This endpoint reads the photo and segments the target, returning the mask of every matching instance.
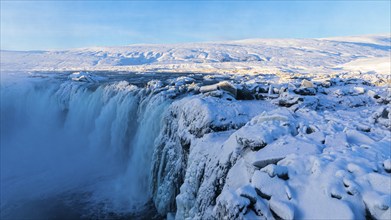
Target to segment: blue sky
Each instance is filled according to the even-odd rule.
[[[241,1],[106,1],[7,1],[1,0],[1,50],[12,50],[62,49],[79,47],[125,45],[139,43],[168,43],[214,41],[253,38],[302,38],[357,35],[367,34],[390,33],[390,1]]]

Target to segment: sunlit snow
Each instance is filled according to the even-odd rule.
[[[391,144],[390,35],[341,38],[278,40],[253,40],[207,43],[168,45],[140,45],[105,48],[87,48],[62,51],[1,52],[1,218],[7,219],[64,217],[69,219],[86,218],[137,218],[218,219],[391,219]]]

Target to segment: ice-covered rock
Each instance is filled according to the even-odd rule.
[[[164,121],[164,126],[158,139],[153,158],[152,180],[153,198],[158,211],[162,214],[176,210],[176,205],[181,204],[177,216],[195,216],[201,208],[201,212],[203,216],[204,209],[213,203],[219,192],[215,187],[223,187],[225,183],[220,181],[225,177],[232,166],[236,158],[233,154],[233,150],[237,142],[227,142],[227,149],[224,153],[210,161],[205,161],[205,158],[212,158],[212,152],[219,149],[222,145],[214,146],[208,146],[211,148],[203,152],[198,152],[203,144],[197,140],[210,139],[209,133],[218,132],[224,133],[241,127],[248,121],[263,110],[271,108],[273,106],[254,102],[239,103],[213,97],[193,96],[176,101],[171,105],[163,119]],[[193,188],[200,193],[204,190],[205,194],[199,194],[195,199],[193,192],[188,190]],[[239,112],[246,112],[246,114],[239,114]],[[209,178],[205,178],[204,175],[209,175]],[[198,201],[198,205],[192,204]],[[216,164],[220,168],[215,168]],[[215,167],[210,170],[209,167]],[[176,198],[180,191],[180,195]]]
[[[364,89],[366,88],[360,87],[353,87],[353,89],[354,93],[359,94],[359,95],[364,94],[366,90]]]
[[[202,93],[212,92],[218,90],[222,90],[227,92],[233,96],[235,99],[237,96],[237,90],[235,86],[229,82],[227,81],[223,81],[216,84],[204,86],[200,87],[200,90],[198,90]]]
[[[305,79],[304,79],[303,79],[301,83],[301,87],[304,88],[312,88],[316,86],[310,81]]]
[[[236,192],[238,194],[241,196],[249,199],[251,203],[256,203],[257,198],[257,194],[255,188],[250,185],[246,185],[237,189]]]
[[[187,84],[191,84],[191,83],[195,82],[195,79],[191,78],[192,77],[183,76],[181,77],[179,77],[172,80],[170,80],[172,84],[178,87],[178,86],[182,86]]]
[[[383,162],[383,166],[386,171],[386,172],[391,173],[391,159],[390,158],[388,159]]]
[[[239,100],[253,100],[255,98],[253,94],[249,89],[244,86],[245,87],[239,88],[237,90],[237,94],[236,99]]]
[[[246,219],[257,218],[321,218],[328,215],[332,218],[355,219],[364,219],[366,206],[371,216],[378,218],[386,215],[384,198],[388,198],[384,187],[386,182],[388,150],[389,140],[386,135],[388,131],[381,127],[371,127],[371,117],[376,111],[381,115],[377,105],[359,114],[350,108],[346,108],[339,100],[346,102],[352,97],[360,98],[366,93],[356,95],[349,93],[349,89],[342,89],[344,96],[327,96],[321,101],[316,97],[303,97],[303,103],[293,111],[285,108],[261,110],[242,116],[236,112],[249,112],[243,105],[256,102],[275,103],[269,99],[250,101],[229,100],[223,96],[219,97],[205,96],[209,91],[194,97],[188,97],[173,103],[165,124],[171,124],[160,137],[165,137],[157,149],[166,149],[156,154],[162,156],[158,163],[165,171],[156,172],[165,180],[156,185],[163,185],[160,189],[164,193],[156,195],[155,204],[164,206],[161,211],[176,211],[176,219],[232,218]],[[278,89],[278,99],[289,97],[289,90],[280,92],[282,87]],[[377,192],[373,200],[366,199],[362,196],[372,192]],[[327,106],[336,105],[332,108],[317,109],[321,105]],[[336,90],[335,85],[330,85],[328,93]],[[332,209],[337,211],[328,214],[325,209]],[[304,181],[309,186],[301,187]],[[370,132],[363,127],[370,126]],[[236,120],[226,120],[234,116]],[[214,87],[215,91],[224,91]],[[311,106],[312,101],[317,105]],[[348,85],[357,86],[353,83]]]
[[[270,177],[273,177],[278,176],[280,178],[285,179],[289,179],[288,171],[287,167],[282,166],[273,164],[269,164],[269,165],[261,169],[261,171],[268,173]]]
[[[75,72],[70,75],[69,76],[70,79],[74,81],[86,82],[93,83],[97,83],[101,81],[107,80],[107,78],[106,77],[94,75],[88,72]]]
[[[382,195],[378,193],[374,192],[368,192],[363,195],[363,201],[365,204],[366,208],[369,212],[370,217],[377,219],[389,219],[391,212],[391,196],[390,194],[386,195]]]
[[[163,87],[163,82],[159,80],[152,80],[147,83],[147,88],[149,88],[154,89],[152,90],[158,89],[162,87]]]
[[[306,96],[312,96],[316,95],[316,89],[312,87],[303,87],[305,88],[300,88],[292,90],[295,91],[293,92],[299,95]]]
[[[287,110],[284,111],[282,110],[275,111],[264,113],[254,118],[243,127],[234,133],[237,142],[240,146],[239,151],[243,149],[249,148],[252,150],[258,150],[264,147],[280,137],[289,134],[293,135],[297,134],[295,122],[291,113]]]
[[[385,126],[386,127],[391,127],[391,107],[390,107],[386,106],[388,107],[383,107],[378,109],[372,116],[373,119],[375,123],[378,123]]]
[[[272,212],[280,218],[282,219],[293,220],[294,218],[295,212],[293,207],[292,204],[274,199],[274,196],[270,201],[269,205]]]
[[[281,106],[286,107],[290,107],[297,104],[305,99],[302,98],[300,97],[295,96],[297,97],[292,97],[282,98],[278,100],[278,105]]]
[[[215,217],[219,219],[242,219],[247,211],[247,208],[250,204],[251,203],[249,199],[245,197],[240,196],[233,192],[225,191],[217,198],[217,203],[214,209]]]

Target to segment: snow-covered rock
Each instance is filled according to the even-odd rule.
[[[358,114],[351,107],[346,107],[338,99],[346,102],[350,97],[348,93],[339,98],[328,97],[318,104],[327,106],[323,112],[315,109],[305,97],[294,112],[282,106],[274,110],[269,107],[265,110],[260,109],[244,117],[237,113],[235,121],[229,120],[238,112],[245,112],[244,104],[261,102],[270,104],[270,100],[258,101],[234,101],[226,97],[213,97],[202,94],[182,99],[173,104],[170,115],[167,119],[168,124],[175,124],[173,133],[166,130],[171,136],[170,140],[165,139],[164,143],[177,143],[178,149],[170,144],[164,147],[173,151],[158,166],[173,169],[164,174],[170,181],[162,185],[162,191],[166,192],[172,185],[169,196],[160,194],[160,198],[171,198],[169,203],[162,202],[157,204],[176,204],[166,210],[175,211],[177,219],[211,218],[237,218],[242,219],[261,218],[320,218],[329,214],[331,218],[358,219],[364,218],[366,209],[375,219],[387,215],[385,199],[389,194],[386,183],[390,178],[387,170],[390,153],[387,149],[390,143],[387,135],[389,131],[377,126],[371,115],[376,115],[381,104],[376,104],[371,108]],[[355,97],[366,96],[368,103],[375,103],[361,89]],[[378,196],[365,198],[364,193],[376,192]],[[327,90],[334,91],[341,87],[331,85]],[[324,212],[327,208],[337,210],[332,214]],[[177,163],[170,163],[172,155],[177,158]],[[300,187],[304,181],[310,185],[304,188]],[[378,155],[383,159],[376,163]],[[377,176],[376,172],[384,173]],[[161,138],[167,135],[163,132]],[[366,125],[372,129],[365,129]],[[358,85],[353,83],[352,88]],[[180,187],[179,192],[174,190]]]
[[[387,171],[385,172],[391,173],[391,159],[390,158],[388,159],[383,162],[384,169]]]
[[[237,96],[237,91],[236,87],[229,82],[227,81],[223,81],[213,85],[208,85],[200,87],[200,89],[199,91],[203,93],[212,92],[218,90],[222,90],[227,92],[233,96],[235,99]]]
[[[94,75],[90,73],[86,72],[75,72],[70,75],[69,74],[69,78],[73,80],[74,81],[86,82],[93,83],[97,83],[108,79],[106,77]]]
[[[249,148],[252,150],[258,150],[266,146],[271,143],[275,140],[282,136],[289,134],[293,135],[297,134],[295,122],[291,114],[288,110],[283,109],[283,111],[279,110],[268,113],[264,113],[254,118],[243,127],[236,132],[234,134],[238,143],[240,147],[236,151],[240,151],[243,149]]]
[[[306,88],[311,88],[315,87],[313,83],[312,82],[305,79],[303,81],[302,79],[301,86],[301,87]]]

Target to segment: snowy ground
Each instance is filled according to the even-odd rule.
[[[163,213],[176,210],[176,217],[192,219],[196,218],[207,219],[214,217],[220,218],[271,219],[275,218],[292,219],[363,219],[371,217],[378,219],[389,219],[391,215],[391,178],[389,166],[391,153],[391,125],[390,90],[386,87],[379,87],[360,79],[352,79],[346,80],[338,78],[315,82],[304,79],[292,79],[283,84],[277,77],[269,81],[269,76],[233,76],[227,80],[232,82],[235,90],[223,83],[217,84],[217,90],[211,90],[214,86],[200,87],[201,94],[184,98],[173,103],[166,114],[163,132],[159,142],[171,144],[158,144],[154,154],[155,176],[154,200],[159,212]],[[174,196],[176,187],[180,187],[179,195]],[[178,131],[174,136],[168,134],[171,130]],[[181,174],[185,176],[182,185]]]
[[[134,45],[118,47],[106,47],[84,48],[60,51],[31,51],[25,52],[1,51],[1,70],[35,70],[39,71],[56,70],[113,70],[167,72],[221,72],[233,73],[237,72],[246,74],[255,73],[274,73],[278,72],[289,73],[293,72],[300,73],[321,74],[357,70],[356,65],[364,67],[361,71],[367,72],[381,68],[380,74],[390,74],[390,35],[377,35],[373,36],[316,39],[258,39],[237,41],[159,45]]]
[[[77,136],[90,149],[98,147],[100,157],[83,150],[92,161],[110,160],[125,152],[129,155],[114,163],[119,168],[109,172],[109,176],[120,172],[124,162],[126,168],[119,181],[115,180],[115,197],[106,185],[99,186],[105,192],[96,194],[106,200],[116,200],[112,206],[127,204],[137,206],[130,201],[139,199],[141,203],[151,199],[160,215],[182,219],[379,219],[391,219],[391,141],[390,36],[367,36],[360,37],[301,40],[251,40],[219,43],[171,45],[146,45],[112,48],[92,48],[64,51],[36,52],[16,52],[2,51],[2,100],[17,100],[2,103],[2,143],[19,143],[13,136],[18,125],[5,132],[4,126],[13,124],[22,117],[19,111],[8,111],[16,106],[27,106],[35,111],[30,114],[41,116],[45,106],[52,106],[46,111],[54,118],[50,120],[63,135]],[[8,195],[19,195],[17,187],[3,184],[18,180],[12,170],[3,167],[12,160],[4,160],[4,149],[2,145],[2,173],[6,171],[9,178],[2,174],[2,188],[7,190]],[[48,71],[72,71],[57,73],[62,76],[56,79],[56,73],[31,72],[26,78],[35,81],[27,88],[21,88],[7,78],[17,76],[19,71]],[[37,99],[43,94],[46,101],[24,103],[24,93]],[[86,178],[103,178],[98,175],[85,175],[91,170],[78,170],[77,174]],[[59,85],[40,84],[31,86],[54,76]],[[96,70],[135,71],[139,74],[126,74],[122,72],[93,72]],[[183,76],[153,73],[165,71],[188,73]],[[33,130],[39,118],[27,117]],[[2,210],[4,202],[13,199],[2,195]],[[79,182],[69,181],[66,186],[70,188]],[[91,72],[71,72],[78,69],[87,69]],[[82,163],[75,154],[74,164]],[[17,172],[24,173],[23,166],[19,166]],[[27,126],[22,132],[30,133]],[[192,74],[188,72],[200,72],[204,74]],[[67,173],[69,168],[61,166]]]

